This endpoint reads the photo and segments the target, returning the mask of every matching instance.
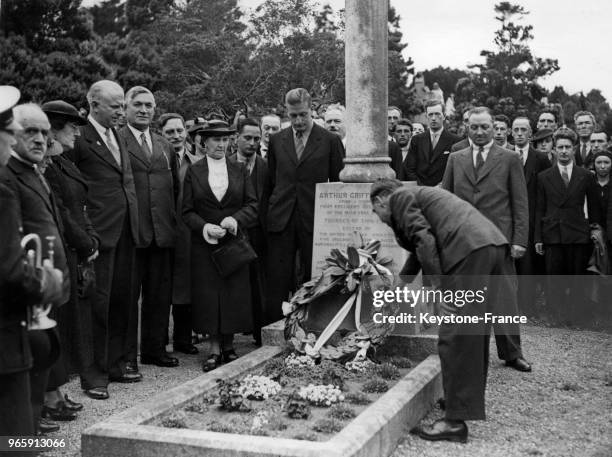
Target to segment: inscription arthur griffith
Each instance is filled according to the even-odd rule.
[[[389,267],[395,274],[399,271],[406,259],[406,252],[398,246],[391,229],[379,221],[378,217],[373,213],[369,197],[370,183],[325,183],[317,185],[316,189],[314,230],[313,239],[313,276],[319,275],[324,265],[325,258],[333,248],[344,249],[351,243],[355,244],[359,238],[358,233],[362,234],[365,240],[376,239],[380,240],[382,244],[380,256],[390,256],[395,260]]]

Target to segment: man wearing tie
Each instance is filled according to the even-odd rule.
[[[586,169],[592,169],[592,158],[590,141],[591,135],[594,131],[596,124],[595,117],[591,112],[585,111],[579,111],[574,116],[574,122],[579,141],[577,145],[577,150],[575,156],[575,164]]]
[[[528,209],[527,190],[522,165],[517,154],[496,145],[493,139],[493,118],[489,110],[483,106],[470,110],[468,134],[473,146],[451,154],[442,182],[442,187],[470,203],[499,228],[511,245],[511,257],[517,259],[524,255],[528,241]],[[520,371],[531,371],[531,367],[523,357],[520,342],[520,328],[516,325],[502,327],[494,326],[498,355],[506,364]],[[514,308],[504,310],[506,315],[519,315],[513,300]]]
[[[122,88],[113,81],[103,80],[93,84],[87,94],[90,110],[87,125],[83,126],[72,153],[72,159],[89,184],[88,209],[91,220],[100,237],[99,256],[94,264],[96,275],[96,289],[93,301],[94,370],[98,373],[96,382],[82,386],[88,396],[95,399],[108,399],[107,385],[109,381],[126,383],[141,381],[141,375],[134,367],[128,368],[129,336],[129,318],[133,315],[132,284],[132,274],[135,262],[135,244],[138,238],[138,211],[135,187],[128,153],[121,145],[115,127],[123,113],[124,93]]]
[[[540,173],[537,180],[537,197],[535,219],[535,248],[538,254],[544,256],[547,276],[547,305],[557,318],[566,323],[577,323],[584,313],[585,299],[581,275],[585,275],[587,266],[592,249],[591,236],[591,224],[601,223],[601,211],[598,202],[597,184],[594,175],[588,171],[574,164],[576,134],[571,129],[559,128],[553,136],[557,160],[556,165]],[[588,220],[584,213],[585,198],[587,203]],[[569,275],[568,279],[560,279],[558,275]],[[567,286],[571,290],[566,294]]]
[[[443,104],[439,102],[430,102],[425,109],[429,123],[429,129],[423,133],[412,138],[410,146],[404,165],[402,179],[409,181],[416,181],[420,185],[434,186],[439,184],[442,179],[453,144],[457,143],[460,139],[444,129],[444,123],[445,117]]]
[[[311,276],[311,271],[313,240],[315,191],[317,183],[338,181],[340,172],[343,167],[343,148],[340,137],[313,123],[310,94],[303,88],[289,90],[285,97],[285,102],[291,126],[270,137],[268,156],[268,164],[271,187],[267,219],[268,243],[268,254],[267,277],[269,286],[264,324],[277,320],[282,317],[281,305],[295,285],[295,266],[296,252],[300,252],[301,271],[307,281]]]
[[[184,224],[182,217],[176,217],[176,238],[174,250],[174,256],[172,290],[173,350],[187,354],[197,354],[198,350],[192,342],[191,307],[191,270],[190,266],[191,236],[189,228]],[[176,202],[176,215],[181,215],[182,205],[182,190],[184,178],[188,167],[197,159],[197,155],[188,153],[187,131],[184,119],[179,113],[165,113],[159,118],[159,123],[163,136],[173,145],[177,168],[177,175],[179,190]]]
[[[178,189],[175,182],[176,160],[173,149],[165,139],[149,130],[155,111],[155,100],[153,94],[145,87],[135,86],[126,93],[126,115],[127,125],[118,132],[122,145],[128,152],[134,180],[138,204],[139,226],[136,254],[136,267],[134,273],[134,294],[133,299],[136,304],[142,292],[141,315],[141,363],[173,368],[178,365],[178,359],[169,356],[165,350],[170,309],[172,298],[172,258],[176,235],[175,204]],[[136,361],[137,343],[138,315],[137,311],[130,320],[130,330],[132,342],[130,360]],[[133,310],[137,310],[137,305],[131,305]]]
[[[532,131],[529,119],[525,117],[517,117],[512,124],[512,133],[515,144],[515,150],[521,160],[526,182],[529,213],[529,230],[528,245],[524,256],[515,260],[516,271],[519,276],[518,281],[519,286],[518,295],[520,308],[525,314],[533,316],[535,312],[536,288],[536,280],[535,275],[544,275],[544,268],[541,262],[541,257],[536,254],[534,242],[535,216],[535,209],[537,189],[537,174],[550,167],[550,163],[544,154],[530,146]]]

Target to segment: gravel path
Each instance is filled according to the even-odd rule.
[[[425,442],[408,434],[392,457],[422,456],[427,457],[481,457],[541,456],[550,457],[567,456],[612,457],[612,335],[604,333],[526,326],[523,329],[523,346],[526,358],[533,362],[534,372],[525,374],[506,368],[495,358],[491,361],[487,394],[487,421],[468,423],[471,437],[467,445]],[[170,369],[142,365],[143,382],[131,385],[110,384],[110,399],[105,401],[91,400],[82,393],[77,380],[73,380],[64,390],[74,400],[84,403],[85,409],[76,421],[61,423],[61,431],[47,436],[51,438],[64,438],[69,446],[61,452],[45,453],[44,456],[68,456],[79,455],[80,433],[86,428],[117,412],[130,407],[178,384],[201,375],[200,361],[203,355],[189,356],[180,354],[181,367]],[[237,353],[243,354],[254,349],[251,337],[239,336],[236,341]],[[424,420],[430,422],[442,416],[442,412],[436,408]],[[493,338],[490,353],[496,354]],[[201,352],[206,350],[205,344],[200,344]]]

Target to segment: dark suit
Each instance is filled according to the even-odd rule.
[[[454,152],[462,150],[471,146],[468,138],[464,138],[452,145],[451,149],[451,153]]]
[[[528,202],[525,178],[518,155],[500,147],[493,143],[488,153],[486,160],[477,176],[474,166],[472,147],[451,154],[442,182],[442,187],[470,203],[498,227],[511,244],[527,247],[528,239]],[[494,326],[499,358],[510,361],[522,356],[520,345],[520,330],[518,324],[511,328],[511,334],[502,333],[509,328]],[[518,315],[518,308],[505,310],[507,315]],[[516,305],[516,300],[509,304]]]
[[[295,152],[294,135],[291,126],[270,137],[268,153],[268,167],[270,176],[271,188],[267,217],[268,243],[269,248],[267,272],[269,288],[264,323],[269,323],[282,318],[281,305],[295,285],[294,278],[296,251],[300,251],[301,270],[306,280],[310,279],[311,271],[314,222],[314,208],[316,184],[331,181],[338,181],[340,172],[343,167],[343,146],[338,136],[313,123],[312,129],[299,161]]]
[[[42,243],[42,258],[49,258],[48,244],[45,239],[49,236],[54,237],[53,258],[54,266],[62,271],[64,275],[63,294],[60,304],[66,303],[69,299],[70,289],[70,279],[62,235],[63,229],[55,199],[48,186],[43,183],[43,178],[36,173],[33,164],[11,157],[8,163],[8,169],[14,174],[17,185],[15,189],[19,199],[24,234],[35,233],[40,236]],[[54,384],[54,388],[67,382],[69,377],[62,364],[52,365],[57,361],[59,354],[59,342],[56,329],[30,331],[28,336],[33,355],[33,366],[30,372],[30,379],[32,410],[34,419],[39,418],[44,400],[44,393],[47,389],[50,380]],[[53,380],[49,378],[53,365]]]
[[[421,134],[412,137],[410,147],[404,165],[404,171],[403,176],[406,181],[417,181],[418,185],[434,186],[439,184],[442,179],[446,166],[452,145],[457,142],[459,138],[444,129],[440,134],[435,148],[432,148],[431,136],[431,132],[427,130]]]
[[[558,166],[552,167],[538,174],[538,186],[536,207],[534,241],[544,244],[546,272],[549,277],[547,292],[547,307],[558,318],[562,318],[574,323],[583,316],[579,315],[583,309],[585,296],[579,275],[585,275],[592,248],[590,237],[590,223],[601,223],[601,214],[597,199],[597,184],[592,173],[574,164],[568,188],[564,183]],[[571,275],[574,279],[570,278],[562,287],[559,279],[551,275]],[[587,202],[588,221],[585,217],[584,210],[585,197]],[[571,287],[569,297],[564,294],[567,286]]]
[[[531,315],[535,312],[536,289],[536,275],[544,275],[544,270],[543,259],[535,251],[534,237],[535,223],[535,212],[537,189],[537,174],[551,166],[551,165],[546,155],[530,146],[523,167],[527,189],[529,215],[529,233],[527,249],[523,257],[514,261],[519,279],[518,302],[522,311]]]
[[[405,274],[414,274],[421,264],[424,275],[446,275],[441,277],[442,290],[486,290],[487,298],[481,303],[474,301],[462,307],[446,306],[445,315],[484,316],[485,312],[502,314],[499,310],[511,307],[500,302],[504,300],[516,301],[515,295],[509,292],[516,286],[507,240],[497,227],[470,204],[442,189],[435,187],[411,187],[397,190],[390,196],[391,226],[400,245],[413,254],[407,262],[413,266],[404,269]],[[476,420],[485,418],[485,404],[484,399],[487,375],[490,326],[483,321],[468,328],[457,324],[445,323],[440,326],[438,347],[441,363],[446,406],[446,418],[450,420]]]
[[[129,321],[134,312],[134,304],[132,298],[132,276],[135,265],[135,244],[138,239],[138,211],[135,187],[128,153],[122,145],[117,133],[113,131],[122,161],[119,165],[92,124],[89,123],[81,128],[81,133],[71,154],[74,162],[89,185],[88,204],[88,211],[93,224],[100,238],[99,256],[94,263],[96,275],[96,291],[93,302],[94,323],[93,327],[94,341],[94,358],[97,369],[106,375],[121,376],[125,370],[130,342],[128,335]],[[88,385],[82,381],[83,388],[106,387],[108,379],[97,381],[97,385]]]
[[[582,143],[579,141],[575,148],[575,161],[576,165],[588,170],[593,170],[594,166],[593,153],[590,147],[590,144],[588,144],[588,151],[584,160],[581,155]]]
[[[0,322],[0,387],[0,436],[34,435],[34,424],[30,394],[30,380],[28,372],[33,365],[26,324],[27,318],[27,306],[41,302],[41,280],[35,268],[26,264],[23,250],[20,245],[22,234],[19,192],[14,177],[5,167],[0,165],[0,246]]]
[[[176,160],[172,146],[162,137],[150,131],[152,147],[150,158],[140,145],[140,138],[136,138],[127,125],[117,132],[123,148],[128,151],[137,196],[139,221],[136,251],[136,266],[133,276],[134,283],[133,298],[135,304],[132,309],[136,310],[139,297],[142,291],[141,314],[141,346],[140,351],[143,356],[158,357],[166,353],[165,348],[172,295],[172,260],[176,234],[176,223],[175,202],[177,195]],[[135,361],[137,350],[138,312],[130,320],[130,337],[132,341],[129,358]]]
[[[269,178],[267,162],[257,154],[255,157],[255,163],[250,174],[251,181],[258,201],[258,219],[247,228],[250,242],[258,256],[256,260],[250,264],[250,280],[252,300],[253,335],[256,342],[261,343],[261,329],[264,317],[264,307],[266,295],[266,289],[267,285],[265,275],[265,269],[267,258],[266,215],[267,203],[269,196]],[[234,154],[227,159],[231,162],[238,162],[238,155]]]

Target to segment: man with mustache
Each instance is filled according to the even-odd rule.
[[[129,320],[135,305],[131,297],[132,281],[135,259],[135,244],[138,240],[138,212],[135,186],[128,151],[123,147],[115,128],[123,113],[124,95],[123,89],[113,81],[103,80],[92,84],[87,94],[90,110],[87,124],[83,126],[72,153],[72,159],[88,183],[88,211],[93,224],[100,237],[99,256],[94,264],[96,276],[96,290],[92,301],[93,309],[94,364],[91,369],[97,381],[81,385],[87,395],[94,399],[108,399],[108,381],[127,383],[141,381],[141,374],[132,367],[128,367],[130,342],[129,337]]]
[[[442,187],[470,203],[499,228],[511,245],[511,256],[515,259],[521,258],[525,253],[528,241],[529,221],[527,189],[521,161],[516,153],[499,147],[493,140],[493,117],[486,107],[478,107],[471,110],[469,118],[468,133],[472,146],[451,154],[442,182]],[[509,366],[521,371],[531,371],[531,365],[524,360],[520,344],[520,330],[518,324],[502,328],[494,326],[498,355]],[[515,299],[513,309],[504,310],[506,315],[518,315]]]

